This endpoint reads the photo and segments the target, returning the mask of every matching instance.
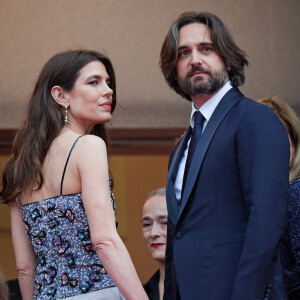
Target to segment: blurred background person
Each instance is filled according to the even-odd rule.
[[[1,267],[0,268],[0,300],[8,300],[9,298],[8,296],[9,292],[7,284],[4,279],[4,276],[2,272]]]
[[[145,202],[142,213],[142,224],[143,236],[148,249],[154,260],[158,261],[159,265],[159,269],[155,273],[144,286],[146,292],[150,300],[162,300],[164,291],[165,257],[167,230],[167,220],[168,216],[166,202],[166,191],[165,187],[152,192],[149,197]]]
[[[75,50],[57,54],[48,61],[41,72],[29,102],[27,116],[23,125],[16,135],[13,146],[13,154],[4,167],[2,178],[2,188],[0,195],[2,202],[10,205],[12,235],[21,292],[23,300],[42,299],[108,299],[112,300],[129,299],[135,300],[148,299],[141,284],[126,248],[116,230],[115,216],[116,210],[109,177],[107,157],[107,141],[104,123],[110,122],[116,103],[116,87],[113,67],[109,59],[103,54],[88,50]]]
[[[20,290],[19,283],[18,279],[14,279],[7,281],[7,283],[9,291],[9,300],[22,300],[22,298]]]
[[[291,106],[290,106],[283,100],[277,97],[269,97],[258,100],[259,102],[271,108],[278,116],[285,126],[288,133],[290,144],[290,168],[289,177],[290,183],[289,190],[288,213],[288,219],[286,228],[284,232],[281,244],[280,251],[285,283],[290,300],[300,300],[300,123],[299,118]]]

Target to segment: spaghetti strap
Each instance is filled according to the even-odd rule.
[[[71,154],[77,142],[83,135],[82,135],[78,137],[73,144],[70,151],[68,156],[67,159],[63,172],[61,182],[60,195],[62,195],[63,183],[66,170],[69,160]]]
[[[21,207],[22,207],[22,204],[18,196],[17,195],[16,199]]]

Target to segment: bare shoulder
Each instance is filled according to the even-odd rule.
[[[90,134],[86,135],[85,135],[80,138],[80,143],[83,147],[90,146],[98,147],[102,147],[106,148],[106,147],[105,143],[103,139],[97,136]]]
[[[11,213],[18,212],[20,211],[20,206],[17,201],[16,199],[12,201],[9,203],[9,206]]]
[[[77,161],[79,166],[88,166],[90,167],[95,166],[100,163],[102,164],[105,163],[106,165],[107,157],[107,149],[104,140],[97,136],[91,135],[85,135],[80,138],[76,146],[76,154]]]
[[[80,155],[86,154],[87,155],[92,155],[93,153],[97,153],[99,156],[99,153],[106,152],[106,145],[104,141],[104,140],[97,136],[93,135],[84,135],[86,136],[82,136],[77,143],[76,147]]]

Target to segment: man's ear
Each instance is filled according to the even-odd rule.
[[[228,62],[226,62],[225,65],[227,71],[229,72],[231,70],[230,66]]]
[[[51,94],[54,100],[60,105],[64,107],[69,105],[69,98],[66,93],[61,87],[56,85],[57,86],[52,87],[51,92]]]

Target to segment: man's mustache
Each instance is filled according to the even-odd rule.
[[[188,71],[187,76],[190,77],[191,77],[191,74],[198,71],[207,73],[207,74],[211,75],[210,71],[201,66],[192,66],[190,70]]]

